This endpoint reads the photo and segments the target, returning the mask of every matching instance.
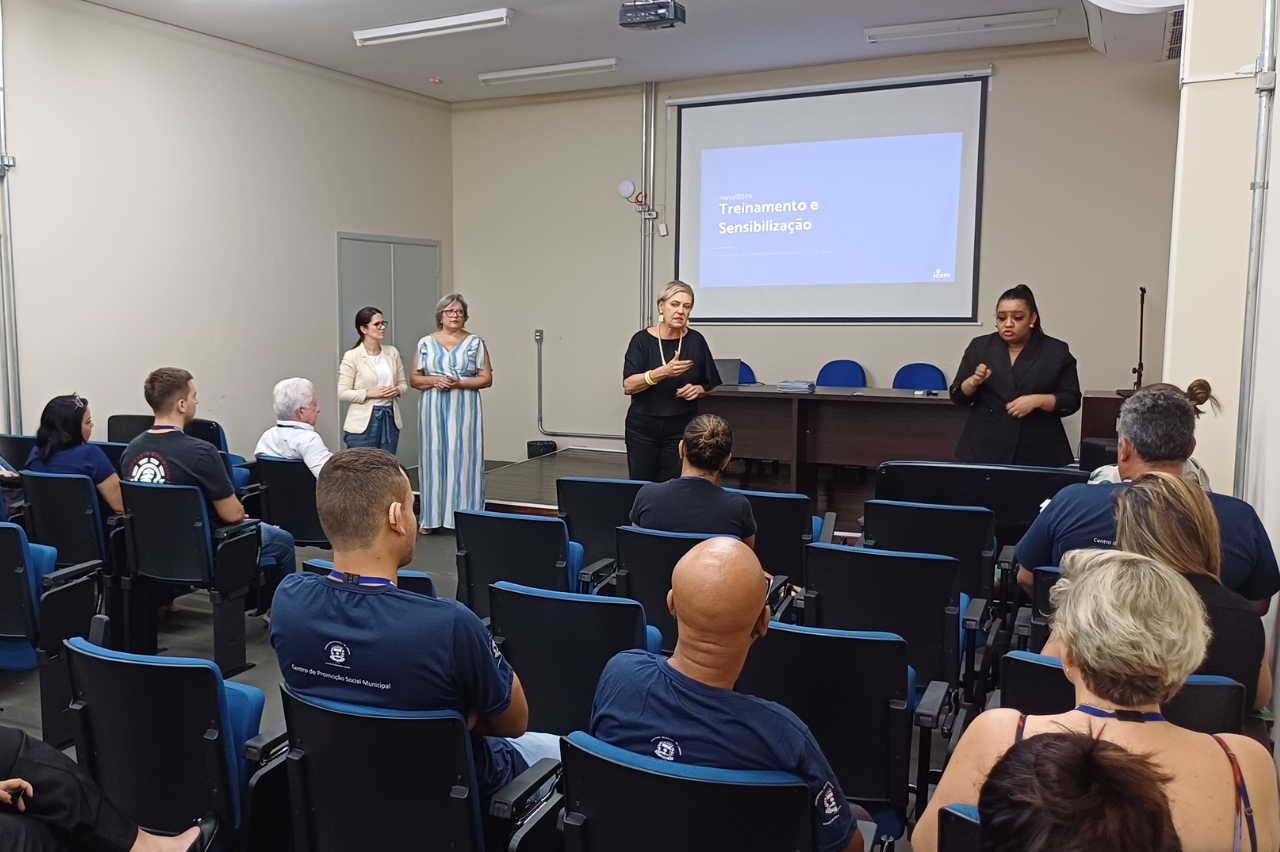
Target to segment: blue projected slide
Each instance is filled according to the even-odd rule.
[[[955,281],[962,164],[962,132],[703,150],[701,168],[700,288],[792,285],[881,284]]]

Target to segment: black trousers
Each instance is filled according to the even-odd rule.
[[[678,448],[685,429],[696,414],[665,416],[653,416],[628,412],[625,425],[625,438],[630,479],[660,482],[680,477],[682,468]]]
[[[85,771],[63,753],[15,728],[0,726],[0,781],[19,778],[32,784],[33,796],[24,800],[25,810],[20,813],[10,806],[0,804],[0,850],[26,852],[127,852],[137,840],[138,827],[123,811],[110,801]]]

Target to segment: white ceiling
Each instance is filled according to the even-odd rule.
[[[886,56],[1079,38],[1086,35],[1080,0],[684,0],[689,23],[673,30],[635,31],[619,28],[617,21],[621,0],[90,0],[106,6],[444,100],[457,101],[690,78]],[[867,45],[862,28],[1052,8],[1061,10],[1056,27],[915,39]],[[514,10],[509,26],[357,48],[351,34],[353,30],[502,7]],[[610,57],[619,60],[616,72],[486,87],[479,85],[477,73]]]

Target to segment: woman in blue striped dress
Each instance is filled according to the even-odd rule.
[[[451,294],[438,301],[435,319],[438,331],[420,340],[410,386],[423,392],[420,399],[419,474],[421,501],[420,534],[428,534],[438,527],[453,528],[455,509],[484,509],[484,463],[482,410],[479,390],[492,386],[491,365],[483,339],[465,330],[469,306],[460,294]]]

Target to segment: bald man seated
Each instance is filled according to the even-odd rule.
[[[830,766],[806,725],[782,705],[732,691],[753,641],[766,633],[771,614],[766,604],[768,579],[753,551],[735,538],[712,538],[693,548],[675,567],[667,603],[678,624],[678,642],[671,659],[642,651],[627,651],[614,656],[601,675],[594,703],[590,733],[600,740],[632,752],[691,765],[731,770],[790,772],[804,780],[813,793],[814,835],[819,852],[864,849],[864,844],[853,813]]]

